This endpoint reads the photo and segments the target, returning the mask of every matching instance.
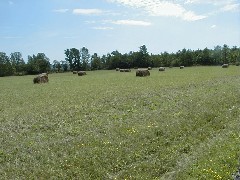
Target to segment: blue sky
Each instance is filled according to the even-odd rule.
[[[0,51],[9,54],[13,52],[21,52],[25,61],[27,61],[27,56],[43,52],[51,61],[56,60],[65,60],[64,50],[68,48],[78,48],[87,47],[91,55],[96,52],[100,56],[111,52],[117,50],[122,53],[128,53],[131,51],[138,51],[140,46],[146,45],[149,53],[158,54],[165,51],[170,53],[175,52],[184,48],[193,50],[207,47],[212,49],[214,46],[226,44],[230,46],[240,46],[240,0],[135,0],[0,0]]]

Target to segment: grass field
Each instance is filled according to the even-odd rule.
[[[158,69],[152,69],[150,77],[135,77],[135,70],[129,73],[125,73],[113,71],[92,71],[81,77],[71,73],[49,74],[49,83],[37,85],[32,82],[34,76],[10,77],[0,78],[0,179],[136,179],[165,179],[169,180],[198,179],[232,179],[232,173],[236,172],[239,165],[240,151],[240,67],[234,66],[224,69],[220,67],[188,67],[184,69],[174,68],[167,68],[165,72],[159,72]]]

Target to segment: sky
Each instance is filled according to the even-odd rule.
[[[110,53],[116,50],[123,54],[132,51],[138,51],[140,46],[145,45],[149,53],[158,54],[166,51],[170,53],[175,52],[184,48],[194,50],[208,48],[212,49],[218,45],[222,46],[226,44],[230,47],[236,46],[240,48],[240,0],[0,0],[0,52],[4,52],[8,55],[14,52],[21,52],[25,62],[28,56],[39,53],[44,53],[51,61],[56,60],[60,61],[65,59],[64,50],[72,48],[80,49],[85,46],[89,51],[90,55],[96,53],[100,56]]]

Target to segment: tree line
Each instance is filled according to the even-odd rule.
[[[99,56],[96,52],[90,56],[89,51],[85,46],[80,49],[72,48],[64,50],[65,60],[54,60],[51,65],[50,60],[44,53],[39,53],[36,55],[28,56],[27,62],[22,58],[22,54],[18,52],[11,53],[9,57],[5,52],[0,52],[0,76],[22,75],[31,74],[37,74],[45,72],[63,72],[77,70],[98,70],[107,69],[109,70],[117,68],[135,68],[158,67],[192,66],[201,65],[216,65],[227,64],[240,65],[240,48],[236,46],[230,47],[225,44],[222,46],[217,46],[212,49],[206,48],[202,50],[200,49],[196,50],[186,49],[185,48],[174,53],[165,52],[158,54],[150,54],[145,45],[140,46],[138,51],[134,52],[132,51],[123,54],[116,50],[106,55]]]

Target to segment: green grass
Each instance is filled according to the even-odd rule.
[[[71,73],[55,74],[49,74],[49,83],[37,85],[32,82],[34,76],[6,77],[0,79],[0,179],[168,179],[230,179],[239,166],[240,150],[240,69],[236,66],[231,66],[225,69],[219,67],[191,67],[180,70],[179,68],[167,68],[165,72],[160,72],[156,69],[151,70],[151,75],[147,77],[135,77],[135,70],[129,73],[122,73],[114,71],[97,71],[87,72],[87,76],[78,76]]]

